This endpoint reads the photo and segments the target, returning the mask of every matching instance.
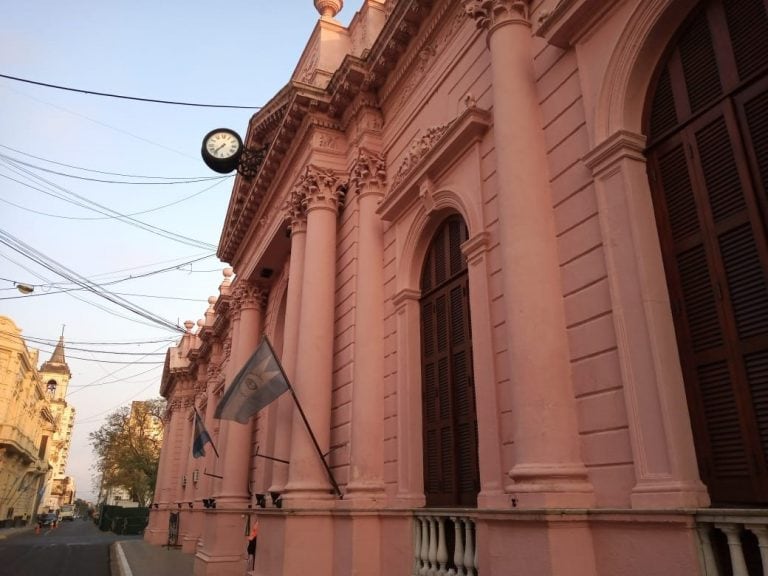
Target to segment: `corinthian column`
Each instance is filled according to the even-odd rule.
[[[321,449],[325,453],[329,449],[332,385],[337,215],[341,197],[339,176],[331,170],[325,170],[309,165],[292,193],[305,206],[307,217],[306,250],[301,296],[298,343],[300,352],[296,360],[295,390]],[[330,482],[320,457],[298,412],[294,411],[288,482],[286,486],[284,500],[287,506],[307,506],[331,499]]]
[[[306,234],[306,215],[299,196],[293,196],[287,207],[291,229],[291,245],[284,325],[284,337],[281,362],[290,382],[295,380],[298,345],[302,281],[305,262]],[[287,461],[290,456],[294,402],[290,394],[284,394],[278,399],[277,420],[275,440],[275,457]],[[273,482],[269,492],[283,492],[288,478],[288,465],[276,462],[273,471]]]
[[[570,378],[569,354],[553,211],[548,179],[547,157],[534,77],[528,0],[463,0],[467,12],[486,32],[491,57],[494,109],[494,138],[497,174],[500,248],[503,258],[503,279],[515,460],[509,475],[513,482],[505,489],[517,497],[519,507],[580,507],[593,505],[593,490],[580,454],[575,403]]]
[[[217,503],[228,504],[245,507],[249,500],[249,477],[251,461],[252,439],[252,420],[245,424],[228,420],[224,424],[226,428],[226,443],[222,448],[222,478],[220,491],[217,497]],[[260,288],[240,281],[234,289],[234,302],[239,318],[232,343],[230,379],[228,386],[232,385],[234,377],[246,363],[257,347],[261,337],[263,325],[263,312],[266,292]]]
[[[357,194],[358,208],[358,242],[354,339],[355,349],[351,426],[351,454],[350,479],[347,489],[347,499],[358,505],[373,505],[384,496],[383,467],[383,381],[384,377],[383,358],[383,233],[382,222],[376,211],[384,190],[386,171],[383,157],[362,149],[352,170],[350,192]]]

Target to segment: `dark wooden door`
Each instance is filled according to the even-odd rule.
[[[477,438],[477,423],[472,366],[472,351],[466,261],[460,250],[460,244],[467,239],[466,226],[460,217],[455,216],[448,219],[436,233],[424,265],[421,284],[422,368],[422,390],[424,454],[424,483],[427,507],[476,506],[479,489]]]
[[[658,73],[646,124],[649,132],[648,167],[700,471],[714,503],[768,503],[768,236],[766,232],[766,180],[768,173],[768,9],[765,0],[712,0],[702,3],[683,28]]]

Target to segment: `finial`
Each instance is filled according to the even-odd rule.
[[[205,320],[203,319],[198,319],[196,323],[198,329],[197,330],[198,333],[204,328],[205,324]]]
[[[213,308],[218,298],[217,297],[212,295],[208,297],[207,301],[209,305],[209,306],[208,310],[213,311]]]
[[[314,0],[315,7],[323,18],[329,18],[333,19],[343,6],[343,0]]]
[[[185,329],[186,327],[187,332],[190,332],[192,328],[195,324],[194,322],[190,320],[186,320],[184,323]]]

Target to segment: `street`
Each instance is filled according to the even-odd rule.
[[[109,547],[112,542],[119,540],[140,539],[140,536],[116,535],[110,532],[102,532],[90,521],[75,520],[61,523],[54,529],[45,528],[38,535],[32,530],[19,533],[0,531],[0,576],[110,576]]]

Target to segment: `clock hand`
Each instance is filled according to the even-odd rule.
[[[226,143],[219,146],[219,147],[214,150],[214,154],[219,152],[218,151],[220,150],[226,146]]]

